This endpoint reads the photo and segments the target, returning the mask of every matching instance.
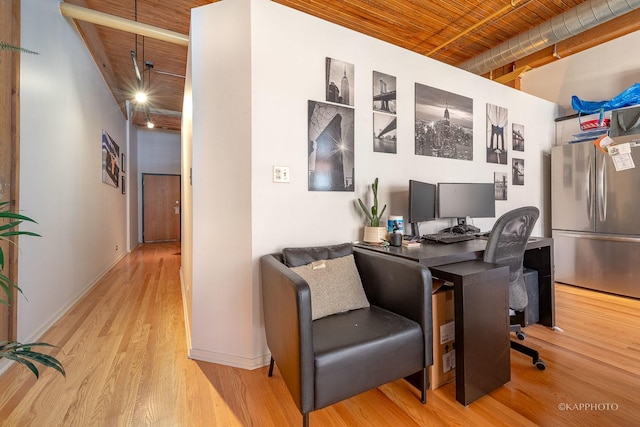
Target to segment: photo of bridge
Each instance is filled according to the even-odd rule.
[[[384,114],[373,112],[373,126],[374,130],[373,135],[373,140],[374,152],[379,152],[397,154],[397,118],[393,115]]]
[[[377,71],[373,71],[373,110],[392,114],[396,114],[396,77],[382,73]]]

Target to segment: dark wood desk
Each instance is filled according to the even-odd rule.
[[[374,246],[363,244],[356,244],[356,246],[419,262],[428,267],[432,267],[472,260],[482,259],[486,245],[486,239],[479,239],[449,244],[426,242],[415,248]],[[539,323],[551,327],[555,326],[555,314],[553,264],[553,239],[544,237],[532,237],[527,244],[524,260],[524,266],[538,271],[539,311]]]
[[[510,347],[508,305],[508,267],[482,262],[486,239],[475,239],[470,241],[447,244],[427,242],[416,248],[392,247],[386,248],[378,246],[360,245],[356,246],[419,262],[430,268],[433,276],[452,282],[454,286],[456,356],[456,399],[465,406],[510,380]],[[553,240],[549,238],[531,238],[527,246],[524,262],[525,266],[539,271],[540,322],[548,326],[554,326]]]

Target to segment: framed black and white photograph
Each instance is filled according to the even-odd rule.
[[[354,191],[354,109],[347,107],[309,100],[308,105],[308,187],[309,191]]]
[[[121,179],[121,194],[125,195],[126,193],[126,180],[125,176],[122,176]]]
[[[326,101],[338,103],[353,106],[354,104],[354,66],[355,65],[331,58],[326,58]]]
[[[121,170],[123,173],[127,171],[125,171],[126,160],[126,156],[123,152],[121,155]]]
[[[373,71],[373,110],[376,111],[392,114],[396,114],[396,77],[382,73],[377,71]]]
[[[473,99],[439,89],[416,83],[415,88],[415,155],[421,155],[473,161]]]
[[[508,109],[491,104],[487,104],[487,139],[486,162],[491,163],[502,164],[506,165],[508,152],[505,132],[508,132]]]
[[[393,115],[379,113],[373,112],[373,144],[374,152],[388,153],[397,154],[397,117]]]
[[[515,151],[524,151],[525,142],[524,131],[524,126],[520,124],[513,123],[512,128],[512,149]]]
[[[117,188],[119,184],[120,167],[119,163],[120,159],[120,152],[118,144],[110,136],[104,129],[102,132],[102,182]]]
[[[524,159],[512,158],[512,185],[524,185]]]
[[[494,172],[495,196],[495,200],[507,200],[507,191],[508,187],[507,182],[507,173],[503,172]]]

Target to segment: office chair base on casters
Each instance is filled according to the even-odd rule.
[[[545,370],[546,366],[545,362],[539,357],[539,352],[528,347],[515,341],[510,341],[511,348],[532,358],[532,362],[535,367],[540,370]]]
[[[526,338],[526,334],[525,333],[521,331],[517,331],[516,333],[516,337],[520,340],[524,340]]]

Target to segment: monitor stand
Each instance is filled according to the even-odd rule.
[[[412,231],[412,235],[411,236],[418,239],[422,236],[421,235],[419,231],[419,223],[417,222],[412,222],[410,223]]]
[[[465,234],[470,233],[479,233],[480,229],[472,225],[466,223],[466,217],[462,218],[457,218],[458,226],[462,228],[464,230]]]

